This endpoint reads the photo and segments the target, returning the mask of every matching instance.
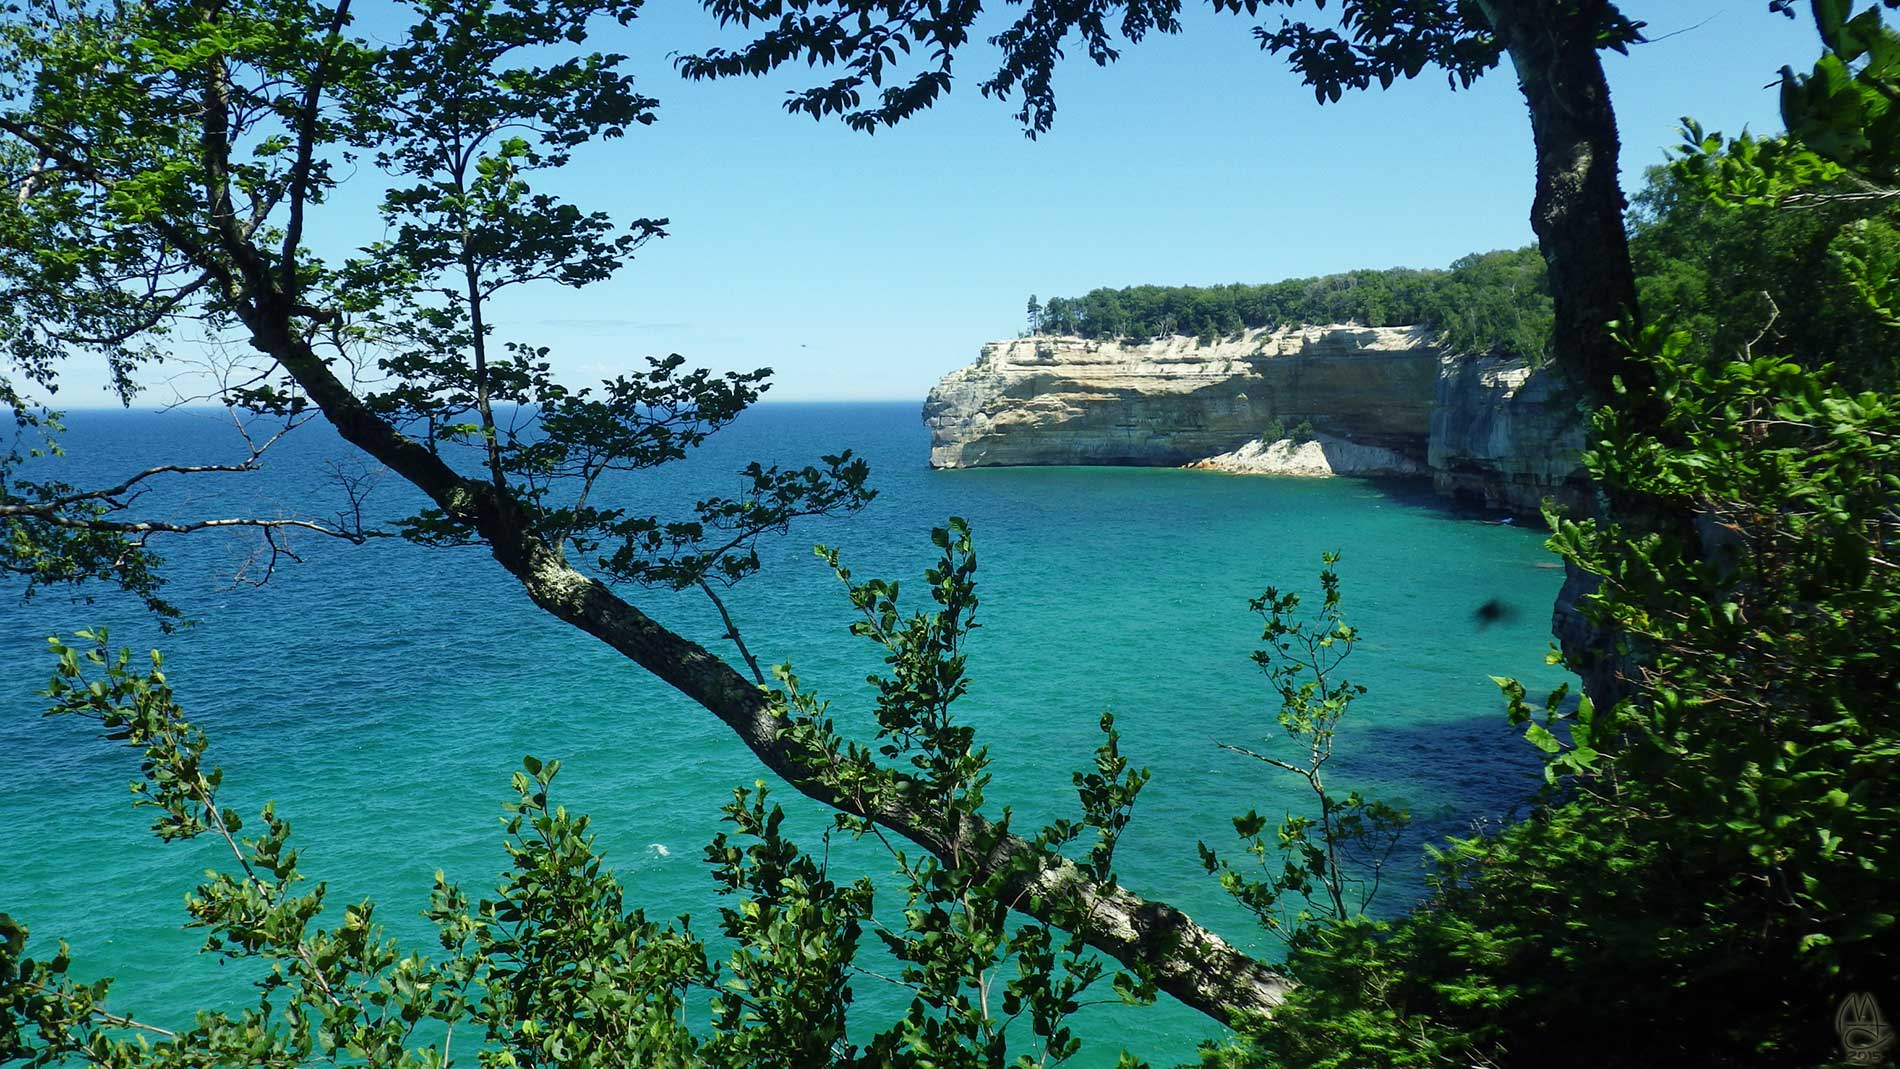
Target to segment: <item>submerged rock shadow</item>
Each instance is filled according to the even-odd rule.
[[[1424,846],[1442,844],[1446,839],[1494,832],[1527,814],[1544,784],[1542,755],[1507,720],[1501,706],[1496,712],[1431,723],[1360,727],[1342,738],[1327,784],[1340,794],[1352,790],[1408,808],[1413,819],[1392,855],[1388,873],[1395,892],[1378,913],[1396,912],[1423,894],[1427,864]]]

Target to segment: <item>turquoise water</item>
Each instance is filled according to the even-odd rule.
[[[1340,549],[1349,618],[1365,636],[1350,665],[1371,690],[1343,735],[1335,780],[1409,801],[1425,836],[1454,833],[1509,812],[1532,789],[1537,764],[1502,716],[1491,673],[1546,680],[1547,612],[1560,580],[1536,532],[1452,511],[1414,485],[1235,477],[1177,470],[1057,468],[930,472],[916,405],[765,405],[717,438],[690,464],[614,489],[619,499],[665,503],[737,488],[732,473],[748,458],[801,462],[846,445],[869,457],[881,496],[856,518],[808,525],[765,550],[766,571],[737,587],[729,602],[752,648],[851,707],[876,659],[846,632],[850,609],[810,544],[837,544],[860,576],[914,577],[931,558],[928,528],[958,514],[975,526],[983,606],[970,660],[975,685],[962,710],[992,749],[997,782],[989,794],[1028,824],[1071,812],[1068,773],[1088,760],[1102,709],[1117,713],[1127,754],[1154,770],[1120,854],[1122,880],[1264,955],[1275,949],[1199,868],[1194,841],[1231,842],[1230,814],[1294,804],[1289,785],[1213,743],[1258,741],[1274,729],[1265,683],[1246,657],[1259,633],[1246,601],[1268,584],[1310,590],[1322,551]],[[536,611],[483,551],[312,542],[263,589],[228,582],[252,548],[240,536],[169,542],[173,597],[198,624],[164,637],[121,597],[78,606],[59,594],[0,604],[0,814],[10,830],[0,867],[0,906],[32,927],[37,944],[66,937],[83,973],[116,976],[115,1007],[160,1023],[186,1020],[192,1007],[237,1002],[249,978],[195,955],[200,938],[182,930],[181,898],[215,857],[206,846],[160,846],[127,804],[135,757],[93,738],[83,723],[40,719],[45,634],[104,623],[119,641],[167,649],[171,679],[226,770],[225,801],[248,815],[269,798],[293,821],[309,873],[330,881],[333,902],[373,897],[399,936],[427,938],[420,911],[437,866],[479,895],[503,866],[498,808],[523,753],[563,759],[558,799],[589,814],[633,901],[659,916],[692,913],[709,929],[716,897],[699,853],[732,789],[762,772],[722,725],[595,642]],[[226,456],[235,438],[209,413],[79,413],[70,418],[70,482],[122,475],[159,457]],[[317,426],[290,438],[274,469],[151,500],[166,515],[334,508],[309,478],[347,450]],[[1218,1030],[1197,1013],[1166,1004],[1086,1011],[1081,1066],[1111,1065],[1122,1047],[1167,1066]],[[646,594],[634,599],[675,628],[715,646],[718,621],[705,601]],[[826,815],[786,789],[778,795],[814,843]],[[371,501],[389,515],[415,504],[388,478]],[[889,1006],[890,992],[874,980],[860,986],[861,1015]],[[1472,610],[1495,597],[1517,612],[1481,629]],[[1418,888],[1410,867],[1379,904],[1398,909]],[[874,853],[833,846],[842,865],[875,866]]]

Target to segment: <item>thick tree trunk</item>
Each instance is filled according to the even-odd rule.
[[[1612,8],[1606,0],[1476,0],[1512,63],[1529,110],[1536,156],[1536,186],[1530,220],[1547,264],[1554,306],[1553,362],[1577,391],[1580,413],[1614,399],[1626,412],[1659,420],[1653,377],[1645,365],[1632,361],[1615,331],[1633,332],[1639,324],[1639,309],[1624,217],[1626,203],[1619,181],[1620,141],[1598,45],[1598,29]],[[1606,704],[1626,694],[1624,658],[1617,653],[1615,639],[1594,627],[1577,612],[1577,601],[1595,588],[1595,578],[1567,565],[1566,580],[1553,611],[1553,632],[1595,701]],[[1600,492],[1597,512],[1626,519],[1643,511],[1639,504]]]
[[[1607,82],[1598,52],[1596,28],[1610,5],[1602,0],[1478,0],[1511,59],[1529,110],[1536,156],[1536,182],[1531,221],[1548,268],[1555,309],[1553,348],[1556,365],[1584,392],[1583,400],[1595,405],[1613,397],[1613,380],[1621,376],[1635,400],[1647,405],[1652,382],[1644,366],[1631,363],[1609,327],[1615,321],[1633,329],[1639,309],[1624,219],[1626,204],[1618,178],[1620,143]]]

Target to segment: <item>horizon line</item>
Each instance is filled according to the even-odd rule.
[[[212,403],[145,405],[135,403],[131,405],[97,404],[59,405],[55,404],[41,406],[61,413],[100,412],[135,412],[156,413],[168,411],[224,411],[226,407]],[[833,398],[812,397],[808,398],[762,398],[747,408],[778,406],[829,404],[863,404],[867,405],[922,404],[928,399],[921,397],[851,397]],[[9,406],[0,406],[0,412],[12,412]]]

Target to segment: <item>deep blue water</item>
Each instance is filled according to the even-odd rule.
[[[1491,674],[1547,681],[1548,607],[1561,579],[1537,532],[1452,511],[1417,485],[1238,477],[1178,470],[1062,468],[930,472],[916,404],[764,405],[715,438],[693,461],[611,486],[611,502],[665,506],[739,488],[733,472],[749,459],[802,463],[847,445],[869,458],[880,497],[855,518],[811,523],[765,548],[766,567],[727,599],[752,647],[766,663],[785,661],[844,708],[861,705],[875,657],[845,632],[852,612],[811,544],[836,544],[859,576],[915,577],[933,557],[928,528],[958,514],[974,524],[983,604],[970,662],[975,685],[962,710],[990,746],[997,778],[989,796],[1028,826],[1072,811],[1067,773],[1088,761],[1101,711],[1116,712],[1128,754],[1155,772],[1119,855],[1121,878],[1264,955],[1275,947],[1199,868],[1194,842],[1231,843],[1230,815],[1298,804],[1291,783],[1215,746],[1215,740],[1254,744],[1276,732],[1266,683],[1248,659],[1260,629],[1246,602],[1268,584],[1312,590],[1322,551],[1341,550],[1348,617],[1364,634],[1350,674],[1371,688],[1343,732],[1334,781],[1406,800],[1424,836],[1454,833],[1520,805],[1538,775],[1532,752],[1505,723]],[[194,954],[201,937],[182,930],[182,897],[215,856],[198,844],[166,847],[149,838],[125,791],[136,761],[72,721],[41,719],[45,635],[105,624],[118,642],[166,649],[171,679],[227,772],[225,801],[248,815],[269,798],[293,821],[308,872],[330,882],[333,903],[371,896],[399,936],[427,939],[420,911],[438,866],[479,896],[504,865],[498,809],[523,753],[564,760],[558,799],[589,814],[633,901],[659,917],[692,912],[709,931],[716,899],[700,854],[732,789],[764,773],[720,723],[591,639],[538,612],[483,550],[297,540],[304,563],[282,566],[266,587],[231,583],[257,548],[247,536],[211,534],[165,541],[172,597],[196,623],[164,637],[133,602],[104,592],[89,605],[52,591],[23,604],[12,587],[0,596],[0,813],[11,830],[0,869],[0,905],[46,939],[67,938],[84,974],[117,976],[115,1007],[161,1022],[186,1020],[192,1007],[237,1002],[247,979]],[[163,460],[229,460],[237,441],[221,413],[82,412],[70,415],[64,478],[84,485]],[[311,425],[283,442],[266,471],[158,490],[145,504],[163,516],[334,511],[325,463],[362,466],[322,425]],[[1186,1059],[1214,1025],[1166,1001],[1156,1007],[1087,1010],[1081,1066],[1111,1065],[1123,1046],[1161,1066]],[[718,649],[717,617],[703,599],[635,592],[635,601],[675,628]],[[417,500],[391,475],[370,500],[380,515],[400,515]],[[779,795],[814,845],[826,815],[788,790]],[[1409,861],[1380,904],[1398,909],[1419,887]],[[860,986],[860,1013],[889,1008],[890,990],[873,981]],[[1480,628],[1472,610],[1496,597],[1516,614]],[[870,850],[833,846],[840,865],[875,866]]]

